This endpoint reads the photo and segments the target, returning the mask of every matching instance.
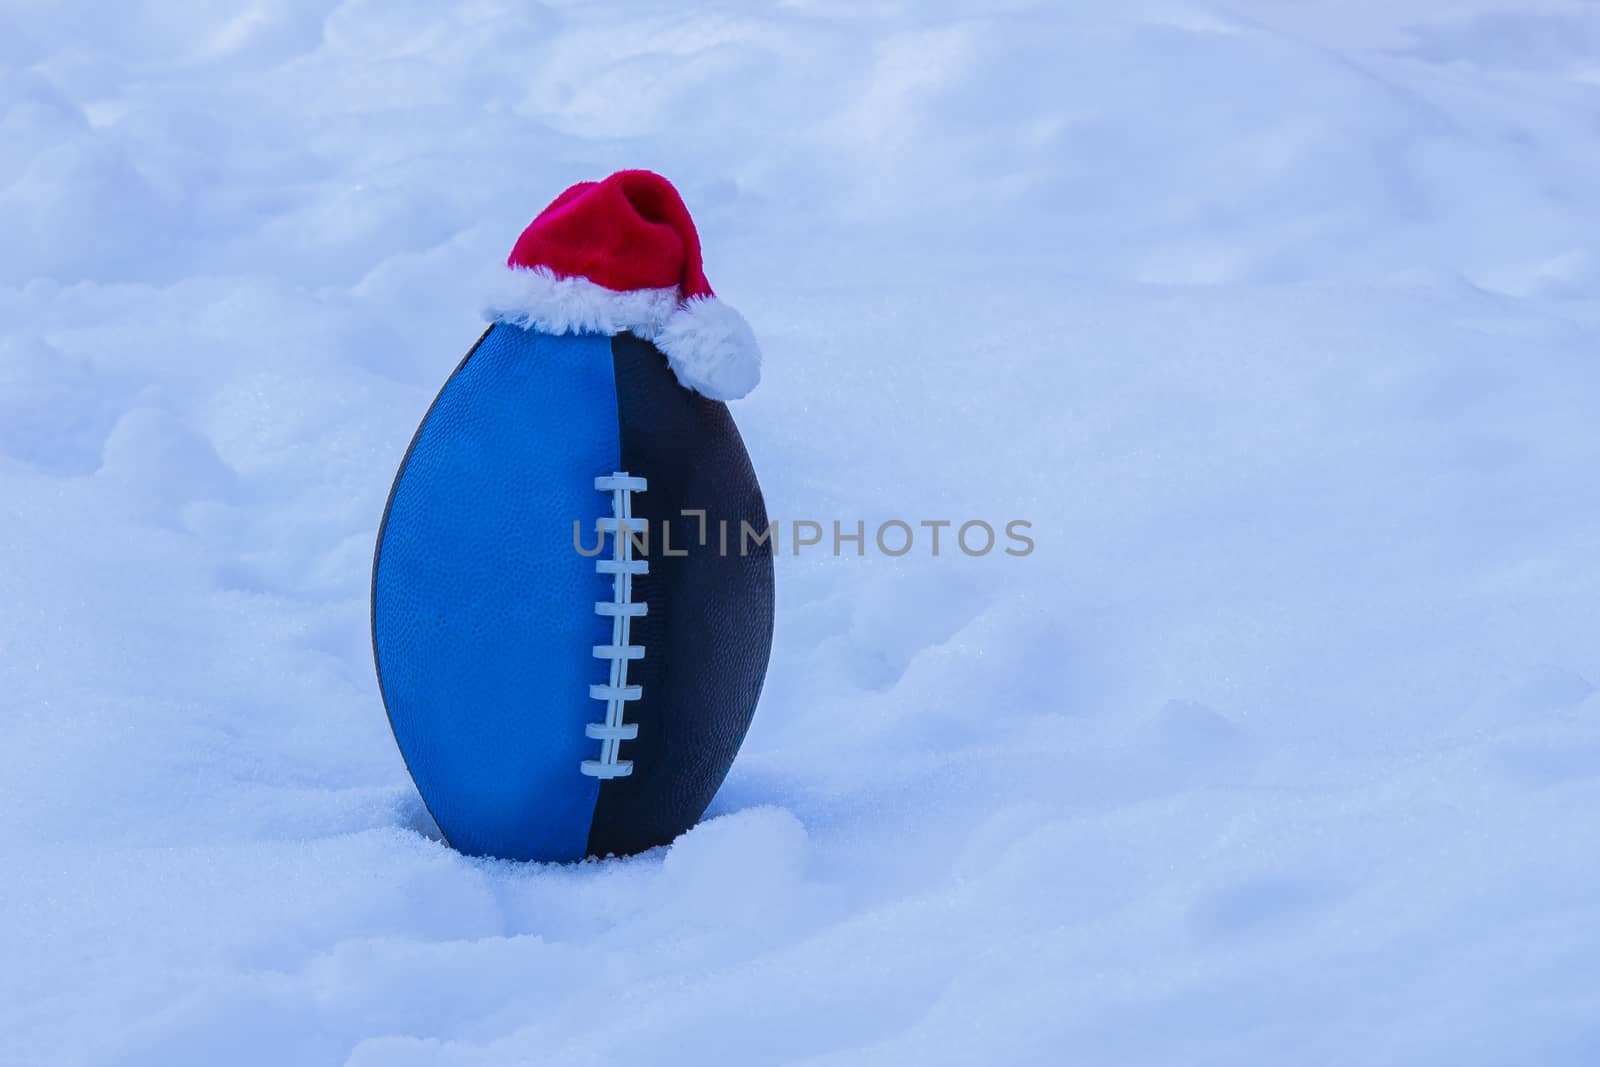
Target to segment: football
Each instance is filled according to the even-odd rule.
[[[716,383],[696,374],[731,353],[727,335],[693,336],[705,308],[631,316],[612,299],[637,295],[552,271],[542,264],[523,281],[540,299],[503,309],[447,380],[419,427],[396,475],[377,539],[372,575],[372,639],[381,694],[397,744],[427,808],[449,844],[468,854],[550,862],[631,853],[669,842],[699,820],[725,777],[753,718],[765,675],[773,633],[773,568],[765,505],[749,456]],[[693,363],[696,344],[717,358]]]

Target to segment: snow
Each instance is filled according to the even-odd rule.
[[[1600,694],[1600,362],[1600,19],[1591,3],[1392,0],[977,4],[813,1],[720,6],[259,0],[227,5],[10,1],[0,9],[0,765],[0,1061],[23,1063],[455,1065],[581,1063],[1583,1064],[1600,1060]],[[754,324],[766,356],[762,387],[733,406],[776,517],[788,522],[1032,521],[1031,556],[916,550],[901,559],[783,553],[774,662],[755,728],[707,820],[668,849],[563,868],[466,859],[440,845],[395,751],[372,678],[366,612],[371,545],[394,468],[433,393],[477,334],[480,297],[523,223],[562,187],[627,165],[675,179],[701,224],[712,284]]]

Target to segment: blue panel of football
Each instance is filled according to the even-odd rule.
[[[597,335],[555,337],[496,324],[447,382],[421,426],[395,482],[374,565],[373,632],[381,688],[398,744],[429,810],[451,844],[465,852],[523,859],[576,859],[584,856],[599,783],[578,770],[598,746],[584,735],[586,723],[601,716],[587,690],[604,672],[591,649],[610,640],[610,622],[595,613],[594,602],[610,597],[610,582],[573,549],[572,521],[582,522],[586,545],[592,545],[596,518],[610,515],[610,497],[594,490],[594,477],[617,469],[620,457],[611,340]]]

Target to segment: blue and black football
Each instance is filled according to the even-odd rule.
[[[700,271],[697,239],[674,190],[654,174],[627,172],[567,191],[528,228],[510,263],[519,291],[448,379],[423,420],[398,470],[377,539],[372,577],[372,636],[380,688],[396,741],[424,802],[448,843],[466,853],[525,860],[570,860],[640,851],[672,841],[700,819],[735,759],[761,694],[773,634],[773,566],[763,494],[724,397],[748,392],[759,372],[749,327],[713,296]]]
[[[396,740],[427,807],[447,841],[464,852],[519,859],[566,860],[634,852],[672,841],[700,818],[728,771],[755,713],[774,631],[771,543],[739,532],[768,528],[763,498],[747,453],[726,405],[684,389],[654,345],[631,334],[554,336],[501,323],[491,326],[446,383],[418,430],[396,477],[378,539],[373,575],[372,632],[381,690]]]

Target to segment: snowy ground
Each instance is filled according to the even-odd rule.
[[[230,5],[4,0],[0,17],[0,797],[0,1060],[22,1064],[284,1065],[671,1064],[1573,1064],[1600,1063],[1600,10],[1586,2],[1372,0],[956,4],[814,0],[690,11],[681,5],[260,1]],[[769,356],[763,387],[734,407],[777,517],[1032,520],[1039,549],[1029,558],[782,559],[775,661],[754,729],[708,820],[669,849],[624,861],[547,868],[467,860],[437,843],[393,746],[372,678],[366,612],[371,543],[395,465],[432,394],[476,334],[479,280],[554,191],[623,166],[650,166],[677,180],[706,233],[712,282],[756,324]]]

